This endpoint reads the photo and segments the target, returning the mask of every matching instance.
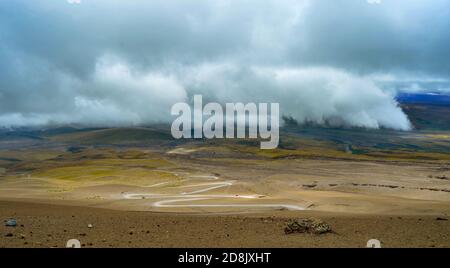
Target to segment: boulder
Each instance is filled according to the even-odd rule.
[[[331,227],[326,223],[320,220],[316,219],[299,219],[297,220],[293,220],[289,222],[286,226],[284,230],[286,235],[287,234],[302,233],[319,234],[323,234],[328,233],[332,231]]]
[[[17,223],[16,219],[11,218],[6,220],[5,221],[5,226],[10,227],[16,227],[17,225]]]

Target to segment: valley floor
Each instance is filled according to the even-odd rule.
[[[67,240],[74,238],[80,240],[85,247],[338,247],[364,247],[369,239],[379,239],[385,247],[450,247],[450,155],[446,150],[449,136],[442,135],[429,137],[425,135],[391,136],[382,139],[404,147],[387,149],[387,143],[365,149],[349,145],[346,151],[332,143],[297,137],[285,137],[284,141],[291,149],[262,150],[244,141],[189,142],[177,144],[170,140],[162,144],[118,145],[105,143],[120,134],[120,140],[133,134],[147,137],[154,132],[146,129],[129,130],[114,129],[106,130],[84,131],[42,138],[29,144],[21,140],[0,143],[0,204],[0,220],[14,218],[19,222],[17,227],[0,226],[0,247],[64,247]],[[285,235],[284,230],[288,221],[317,217],[329,224],[334,232],[320,235],[302,234]],[[94,144],[78,145],[91,139]],[[372,137],[372,133],[363,133],[364,138]]]

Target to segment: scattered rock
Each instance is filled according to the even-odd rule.
[[[92,224],[88,224],[87,228],[88,227],[89,228],[93,228],[93,225]]]
[[[328,233],[332,231],[331,227],[326,223],[320,220],[314,219],[298,219],[300,220],[295,220],[288,223],[284,230],[286,235],[287,234],[300,233],[323,234]]]
[[[447,218],[437,217],[436,220],[439,221],[448,221],[448,219]]]
[[[5,226],[10,227],[15,227],[17,226],[17,222],[16,219],[10,218],[12,219],[9,219],[5,220]]]
[[[85,148],[83,147],[75,146],[71,146],[67,148],[67,151],[75,154],[78,153],[82,152]]]

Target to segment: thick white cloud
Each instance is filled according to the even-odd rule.
[[[65,88],[71,88],[71,92],[65,92],[67,98],[60,97],[61,101],[67,103],[66,108],[57,111],[53,114],[40,114],[30,113],[26,115],[14,113],[0,118],[0,125],[34,125],[50,123],[69,123],[103,125],[134,125],[161,122],[168,122],[173,119],[170,115],[170,107],[177,102],[190,102],[193,95],[202,94],[205,100],[222,103],[233,102],[279,102],[282,113],[293,117],[301,122],[313,122],[338,125],[374,128],[385,127],[406,130],[410,128],[409,121],[390,95],[379,88],[372,80],[355,76],[345,72],[327,68],[274,68],[253,66],[245,67],[229,63],[209,64],[173,67],[168,71],[156,73],[152,72],[141,72],[116,58],[106,57],[100,59],[90,80],[85,82],[75,82],[71,85],[65,84]]]
[[[171,121],[170,106],[179,101],[189,101],[193,94],[199,93],[213,101],[280,102],[282,112],[299,120],[367,127],[409,128],[409,122],[394,100],[395,92],[410,89],[422,91],[444,92],[450,85],[449,48],[450,2],[443,0],[407,0],[385,1],[373,6],[365,0],[269,0],[262,3],[258,0],[241,1],[235,0],[196,1],[166,0],[143,1],[97,0],[84,1],[79,5],[68,5],[66,1],[40,0],[5,0],[0,3],[0,126],[37,125],[56,123],[77,123],[91,125],[129,125]]]
[[[291,116],[301,122],[311,122],[372,128],[378,128],[382,127],[406,130],[410,129],[410,123],[391,95],[376,85],[374,81],[369,78],[356,76],[346,72],[330,68],[280,68],[251,66],[253,67],[241,67],[231,64],[206,64],[197,67],[191,68],[184,74],[184,82],[191,95],[201,93],[209,100],[222,102],[279,102],[282,114]]]

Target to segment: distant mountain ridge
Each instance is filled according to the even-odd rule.
[[[402,104],[420,104],[439,105],[450,106],[450,95],[443,94],[437,93],[400,93],[396,98],[397,101]]]

